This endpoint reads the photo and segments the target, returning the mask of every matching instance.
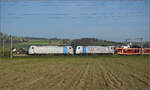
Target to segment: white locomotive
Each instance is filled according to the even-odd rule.
[[[76,50],[76,54],[114,54],[114,46],[77,46]]]
[[[28,49],[28,54],[33,54],[31,55],[36,54],[73,54],[73,50],[72,46],[30,46]]]

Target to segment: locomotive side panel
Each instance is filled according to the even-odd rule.
[[[94,53],[92,54],[96,53],[100,54],[99,53],[101,54],[114,53],[114,50],[109,47],[99,46],[88,46],[87,45],[86,50],[87,48],[86,53]]]
[[[63,49],[62,51],[63,47],[51,46],[42,46],[44,47],[39,47],[35,48],[35,52],[38,54],[58,54],[63,53]]]

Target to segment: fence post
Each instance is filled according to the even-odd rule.
[[[4,37],[3,39],[3,57],[5,52],[4,49]]]
[[[13,57],[12,53],[13,55],[12,50],[12,45],[13,47],[12,40],[12,36],[10,36],[11,40],[11,44],[10,47],[11,45],[10,52],[10,56],[11,60]]]
[[[142,43],[143,38],[141,38],[141,56],[143,56],[143,41]]]

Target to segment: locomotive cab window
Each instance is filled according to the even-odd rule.
[[[80,47],[77,48],[80,49]]]

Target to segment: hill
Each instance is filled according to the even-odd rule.
[[[100,46],[98,45],[105,46],[111,46],[119,44],[120,44],[122,43],[111,41],[105,40],[94,38],[83,38],[79,39],[74,39],[73,41],[76,45],[80,45],[89,46],[87,45],[92,46]]]
[[[12,36],[13,40],[13,47],[18,48],[23,48],[27,49],[28,46],[33,45],[70,45],[74,46],[81,45],[89,46],[87,45],[94,46],[98,46],[100,45],[105,46],[109,46],[121,44],[122,43],[117,42],[104,40],[95,38],[88,38],[72,39],[73,40],[69,39],[64,39],[56,38],[56,37],[48,39],[48,38],[31,37],[22,37]],[[1,44],[0,42],[1,47],[0,47],[1,49],[3,45],[2,44],[2,43],[4,39],[5,47],[6,49],[10,48],[10,36],[1,32],[0,33],[0,40]]]

